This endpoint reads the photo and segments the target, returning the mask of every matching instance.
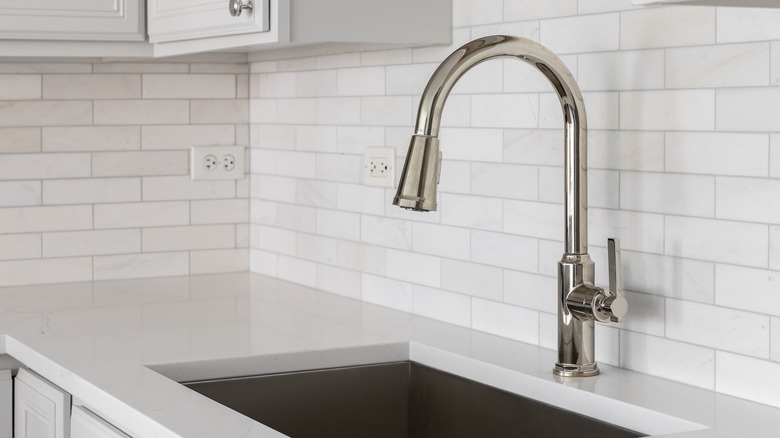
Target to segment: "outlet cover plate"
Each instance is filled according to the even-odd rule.
[[[364,157],[364,184],[370,186],[384,187],[391,188],[395,187],[395,149],[390,147],[366,147]]]
[[[245,178],[245,146],[193,146],[190,153],[191,159],[191,180],[237,180]]]

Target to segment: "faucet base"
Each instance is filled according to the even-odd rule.
[[[597,364],[587,364],[583,365],[567,364],[556,363],[553,372],[556,375],[562,377],[590,377],[598,375],[600,371],[599,370]]]

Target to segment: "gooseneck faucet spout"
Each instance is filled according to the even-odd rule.
[[[569,70],[557,56],[540,44],[524,38],[498,35],[480,38],[466,44],[454,52],[442,62],[429,81],[422,95],[418,112],[415,133],[412,137],[394,204],[405,208],[422,211],[431,211],[437,208],[436,189],[439,179],[441,160],[438,137],[442,112],[447,98],[453,86],[472,67],[489,59],[500,57],[512,57],[529,63],[547,77],[557,94],[563,112],[565,152],[564,161],[565,217],[564,254],[558,264],[558,360],[553,371],[562,377],[598,375],[598,367],[595,360],[594,331],[594,320],[619,322],[626,312],[627,306],[617,283],[619,276],[619,243],[611,238],[609,244],[610,262],[610,288],[606,290],[594,286],[594,265],[587,252],[587,123],[584,103],[579,87]]]

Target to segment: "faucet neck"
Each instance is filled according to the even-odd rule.
[[[565,192],[565,253],[573,255],[587,254],[587,126],[585,108],[580,90],[569,70],[557,56],[538,43],[524,38],[504,36],[487,36],[473,41],[461,47],[442,62],[429,81],[421,97],[415,130],[417,135],[433,137],[438,137],[443,107],[450,92],[460,77],[477,64],[495,57],[513,57],[531,64],[546,76],[556,91],[563,111],[565,134],[564,180]]]

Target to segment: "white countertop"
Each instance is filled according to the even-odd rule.
[[[779,409],[604,365],[600,377],[563,380],[552,375],[555,352],[541,348],[253,274],[216,275],[8,288],[0,288],[0,351],[4,351],[54,383],[134,437],[279,437],[284,436],[189,390],[172,380],[222,377],[383,362],[409,359],[651,435],[685,438],[778,436],[780,429]]]

